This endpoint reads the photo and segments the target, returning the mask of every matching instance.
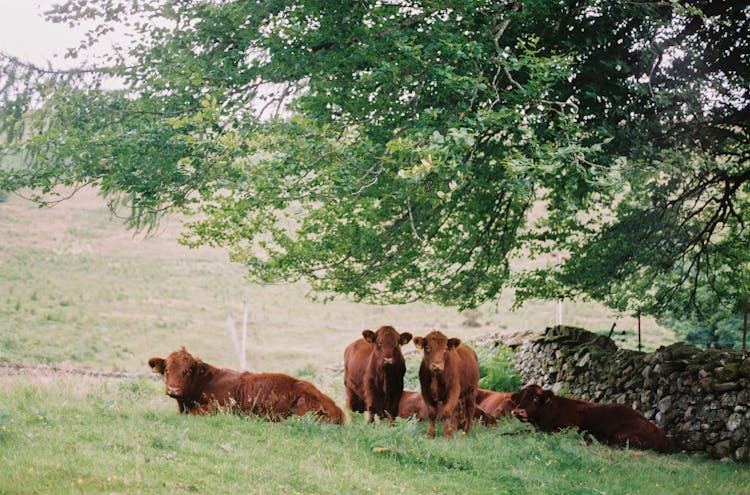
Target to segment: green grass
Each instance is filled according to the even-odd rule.
[[[384,423],[368,426],[358,414],[344,427],[321,425],[307,418],[276,423],[230,415],[190,417],[177,414],[172,400],[163,395],[162,385],[152,380],[130,381],[75,378],[3,377],[0,388],[0,494],[107,493],[178,494],[182,493],[335,494],[515,493],[550,494],[746,494],[750,488],[750,473],[744,466],[696,459],[582,444],[581,438],[573,433],[546,435],[532,432],[520,423],[509,421],[494,429],[478,427],[468,436],[457,435],[453,440],[427,440],[423,423],[399,420],[393,428]]]

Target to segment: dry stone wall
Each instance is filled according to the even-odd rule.
[[[750,461],[750,359],[743,359],[741,352],[728,350],[703,350],[680,342],[648,353],[617,348],[612,339],[577,328],[560,326],[546,329],[544,335],[513,344],[518,368],[524,384],[534,383],[557,392],[563,391],[570,396],[598,402],[615,402],[629,405],[660,426],[679,448],[690,453],[703,453],[711,457],[746,462]]]

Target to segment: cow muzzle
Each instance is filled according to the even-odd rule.
[[[442,363],[431,363],[429,368],[431,372],[435,373],[442,372],[444,369],[444,364]]]
[[[528,422],[528,415],[526,410],[520,409],[515,409],[510,413],[517,419],[522,422]]]
[[[181,388],[179,387],[172,387],[168,386],[166,390],[166,395],[167,395],[173,398],[177,398],[181,397],[182,393]]]
[[[394,359],[391,357],[387,357],[383,358],[382,362],[384,366],[392,366],[394,363]]]

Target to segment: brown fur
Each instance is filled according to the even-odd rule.
[[[461,343],[460,339],[454,338],[449,339],[439,331],[434,331],[423,337],[415,337],[414,342],[416,347],[424,351],[419,373],[422,397],[427,408],[430,423],[427,434],[431,438],[435,437],[436,421],[443,420],[443,435],[448,438],[452,437],[453,431],[461,424],[465,433],[469,434],[476,408],[476,397],[478,385],[479,372],[476,354],[472,349]]]
[[[428,419],[428,414],[426,406],[420,392],[410,391],[404,390],[399,403],[399,409],[398,416],[406,419],[414,416],[420,421]]]
[[[635,410],[624,404],[599,404],[583,400],[560,397],[536,385],[529,385],[522,391],[518,406],[513,411],[513,415],[523,422],[528,422],[544,432],[554,432],[566,428],[575,428],[589,433],[604,444],[650,449],[660,452],[669,452],[673,450],[672,443],[660,429]]]
[[[489,416],[496,420],[502,417],[510,416],[517,403],[516,401],[520,399],[520,394],[517,392],[498,392],[479,388],[477,395],[477,405]]]
[[[177,401],[179,412],[196,415],[225,410],[235,410],[272,419],[280,419],[296,414],[300,416],[310,412],[324,422],[343,424],[345,420],[344,412],[327,396],[310,383],[287,375],[274,373],[251,373],[215,367],[195,358],[183,348],[179,351],[174,352],[164,359],[156,357],[149,359],[149,366],[156,372],[165,377],[166,393]]]
[[[403,379],[405,372],[405,363],[400,347],[410,341],[412,337],[410,333],[406,332],[399,334],[392,326],[382,326],[375,332],[366,329],[362,333],[363,337],[350,344],[345,350],[344,359],[344,380],[346,391],[346,406],[352,411],[368,413],[368,422],[372,422],[375,416],[392,420],[398,415],[399,403],[403,389]]]
[[[480,388],[477,394],[477,406],[474,412],[474,419],[488,426],[496,425],[498,417],[503,416],[510,416],[510,412],[516,405],[509,400],[500,400],[499,405],[495,405],[498,401],[498,397],[503,398],[514,394],[507,392],[495,392]],[[427,408],[420,392],[413,392],[409,390],[404,390],[398,405],[398,417],[407,419],[413,416],[422,421],[430,418],[427,412]],[[489,410],[484,408],[489,406]]]

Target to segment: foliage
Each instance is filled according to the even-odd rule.
[[[737,2],[690,2],[597,2],[578,10],[565,3],[538,2],[531,14],[541,26],[549,19],[561,19],[539,44],[575,49],[581,60],[574,70],[576,76],[564,93],[576,96],[586,130],[598,130],[609,138],[603,145],[604,156],[609,156],[610,166],[600,168],[602,174],[616,175],[617,193],[600,204],[601,210],[585,235],[562,229],[558,238],[571,256],[559,272],[530,273],[525,285],[547,286],[546,294],[586,294],[614,308],[658,315],[667,312],[702,321],[708,292],[724,310],[734,311],[747,292],[747,284],[739,283],[733,271],[747,265],[747,228],[750,212],[750,179],[748,135],[748,48],[737,40],[738,32],[747,37],[750,26],[747,6]]]
[[[706,315],[700,320],[680,319],[671,314],[666,315],[660,319],[660,324],[673,330],[677,338],[688,343],[705,348],[742,348],[742,337],[743,315],[729,314],[724,311],[718,310],[713,314]]]
[[[183,237],[185,244],[222,246],[258,281],[306,279],[317,291],[347,294],[357,300],[401,303],[418,299],[469,308],[497,297],[504,286],[513,285],[518,303],[534,297],[588,296],[621,310],[701,316],[696,299],[699,289],[713,291],[720,304],[736,300],[737,286],[727,270],[745,261],[750,189],[748,118],[748,7],[739,2],[697,0],[663,2],[462,0],[440,5],[430,1],[339,1],[210,2],[203,0],[100,0],[63,3],[48,15],[57,22],[93,21],[91,35],[68,55],[83,56],[102,34],[125,25],[136,41],[105,59],[67,72],[37,68],[2,55],[2,154],[26,156],[27,165],[2,168],[0,189],[34,188],[38,202],[51,201],[57,185],[96,184],[113,204],[130,206],[129,220],[135,228],[153,227],[161,214],[174,208],[196,216]],[[566,264],[512,273],[513,256],[545,256],[552,251],[568,252]],[[528,214],[536,204],[541,214],[531,223]]]
[[[515,367],[513,351],[511,348],[502,345],[498,345],[494,347],[486,346],[482,346],[474,347],[477,351],[479,362],[480,375],[479,386],[486,389],[498,391],[518,391],[521,387],[521,378],[519,373]]]

